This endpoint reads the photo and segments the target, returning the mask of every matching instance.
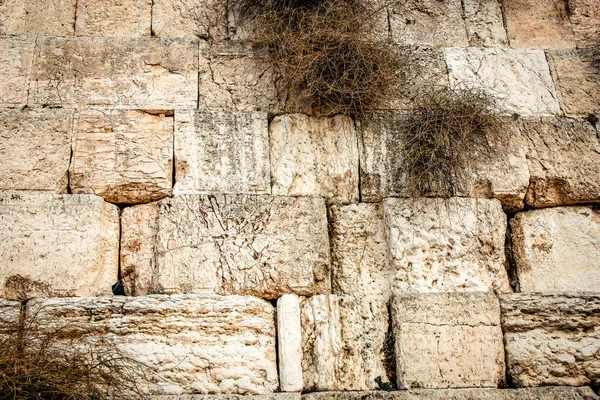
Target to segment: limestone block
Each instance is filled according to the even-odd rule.
[[[271,122],[269,128],[271,176],[273,181],[272,193],[276,195],[291,196],[322,196],[333,202],[346,203],[357,202],[359,198],[358,187],[358,148],[356,130],[351,118],[339,115],[332,118],[315,118],[302,114],[291,114],[276,117]]]
[[[214,393],[257,394],[273,392],[277,387],[277,374],[275,341],[274,308],[266,301],[252,297],[204,295],[161,296],[96,298],[46,299],[35,301],[27,308],[30,314],[37,313],[37,319],[46,330],[60,326],[65,337],[80,338],[93,344],[103,338],[106,346],[114,346],[122,353],[154,369],[147,391],[156,394]]]
[[[0,37],[0,107],[20,107],[27,104],[28,94],[28,87],[32,66],[35,42],[35,38],[31,37]]]
[[[220,0],[154,0],[152,12],[152,28],[154,36],[163,37],[205,37],[213,39],[227,39],[227,20],[226,16],[225,3]]]
[[[546,54],[562,110],[569,116],[582,116],[586,117],[590,114],[600,115],[600,65],[596,65],[596,60],[593,52],[589,50],[568,50],[564,51],[547,51]]]
[[[175,194],[209,193],[254,193],[261,194],[270,193],[269,146],[267,113],[260,112],[217,110],[203,110],[197,111],[188,110],[175,112],[175,148],[176,160],[175,171],[176,177]]]
[[[395,295],[418,292],[426,293],[435,292],[462,292],[493,291],[497,293],[511,292],[504,264],[505,260],[504,250],[506,223],[506,218],[498,200],[458,198],[443,199],[439,198],[419,198],[405,199],[389,198],[384,201],[385,221],[390,248],[391,260],[395,273],[392,290]]]
[[[390,27],[393,40],[403,44],[416,44],[443,47],[455,46],[460,47],[469,45],[462,13],[461,0],[448,0],[444,1],[430,0],[409,0],[405,1],[393,1],[390,6]]]
[[[88,193],[99,195],[109,202],[124,204],[132,204],[143,203],[161,199],[171,194],[172,180],[173,145],[173,117],[163,114],[155,115],[139,111],[119,110],[87,110],[77,113],[74,126],[73,154],[69,171],[71,192],[79,194]]]
[[[21,303],[19,302],[7,300],[0,298],[0,336],[8,329],[9,331],[12,325],[16,325],[19,320],[21,309]]]
[[[225,394],[213,395],[195,394],[173,395],[161,395],[147,396],[147,400],[301,400],[302,396],[300,393],[268,393],[270,394],[254,395],[237,395]],[[570,398],[566,400],[578,400],[581,398]]]
[[[569,17],[578,48],[588,48],[600,45],[600,3],[595,0],[568,0]]]
[[[501,47],[508,45],[508,40],[504,26],[502,13],[499,0],[463,0],[465,19],[465,23],[470,46]]]
[[[487,48],[445,48],[446,60],[450,75],[450,84],[454,87],[476,88],[485,90],[502,101],[503,107],[507,113],[515,113],[520,115],[551,114],[559,114],[560,108],[544,53],[540,50]]]
[[[497,298],[491,293],[429,293],[399,296],[394,298],[392,308],[392,315],[397,365],[398,387],[404,389],[425,388],[496,387],[504,381],[505,366],[502,331],[500,325],[500,309]]]
[[[26,34],[26,2],[22,0],[4,0],[0,2],[0,36],[16,35]]]
[[[57,193],[67,193],[68,178],[67,174],[70,155],[73,118],[73,112],[65,110],[28,110],[6,109],[0,111],[0,179],[0,191],[16,192],[21,191],[45,191]]]
[[[552,293],[575,292],[599,292],[600,270],[598,263],[600,256],[600,212],[589,207],[556,207],[519,213],[510,222],[513,251],[516,269],[520,284],[521,292],[528,293],[535,292]]]
[[[73,36],[75,22],[76,6],[76,0],[4,0],[0,2],[0,36],[7,35],[37,35],[64,36]]]
[[[597,202],[600,198],[600,146],[595,129],[588,122],[562,119],[543,118],[541,119],[522,119],[520,128],[523,136],[526,140],[526,145],[531,181],[526,198],[526,203],[533,207],[543,207]]]
[[[371,390],[377,388],[376,378],[381,377],[383,381],[388,381],[383,363],[383,347],[388,327],[388,312],[385,300],[375,296],[360,299],[349,296],[325,295],[319,295],[303,299],[300,304],[301,316],[303,360],[304,391],[345,390]]]
[[[78,296],[105,296],[112,295],[111,286],[117,281],[119,242],[119,211],[116,206],[106,203],[99,197],[87,195],[18,195],[0,194],[0,261],[0,297],[13,297],[19,290],[18,283],[23,282],[29,286],[32,292],[25,295]]]
[[[504,333],[508,371],[514,384],[519,387],[555,385],[580,386],[600,383],[600,295],[563,295],[559,296],[522,294],[505,295],[501,298],[502,322]]]
[[[184,40],[149,38],[90,38],[84,37],[72,39],[41,37],[37,41],[35,59],[30,87],[29,106],[61,106],[67,108],[94,106],[109,106],[113,108],[126,108],[156,110],[172,110],[176,108],[195,108],[197,97],[197,65],[198,43],[192,39]]]
[[[75,36],[82,36],[131,37],[142,36],[150,36],[151,19],[152,9],[152,0],[77,0],[77,14],[75,28]]]
[[[303,388],[302,361],[302,346],[299,297],[294,294],[285,294],[277,300],[277,306],[278,357],[279,369],[280,390],[286,392],[301,392]]]
[[[183,293],[209,291],[221,294],[249,294],[272,299],[287,293],[306,295],[329,292],[329,246],[325,205],[321,198],[293,198],[262,196],[215,196],[183,195],[157,202],[125,209],[122,216],[121,267],[126,294],[139,295],[151,293]]]

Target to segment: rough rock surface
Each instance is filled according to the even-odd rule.
[[[77,13],[75,27],[75,36],[133,37],[140,36],[150,36],[151,19],[152,9],[152,0],[77,0]]]
[[[501,297],[502,319],[505,341],[508,372],[516,386],[564,385],[569,386],[580,386],[600,383],[600,295],[563,295],[557,296],[547,295],[513,294]]]
[[[57,193],[67,193],[68,178],[67,174],[69,162],[73,119],[73,112],[65,110],[8,110],[0,110],[0,160],[0,191],[45,191]]]
[[[280,390],[284,392],[301,392],[304,386],[302,368],[302,344],[301,331],[300,304],[299,297],[294,294],[285,294],[277,300],[277,307],[276,311],[277,317],[278,360],[279,372]]]
[[[500,100],[502,106],[507,113],[515,113],[521,115],[552,115],[560,113],[560,109],[544,52],[540,50],[489,48],[445,48],[447,66],[449,70],[451,86],[481,89],[485,90]]]
[[[223,39],[227,37],[227,22],[225,16],[225,10],[221,9],[225,4],[219,0],[154,0],[152,12],[152,30],[154,36],[163,37],[188,37],[192,38],[201,37],[205,37],[213,39]]]
[[[37,42],[30,89],[29,106],[61,106],[67,108],[93,106],[109,106],[113,108],[128,108],[152,110],[172,110],[176,108],[195,108],[198,94],[197,82],[198,42],[191,39],[184,40],[149,38],[80,38],[70,39],[46,37],[39,37]]]
[[[302,397],[300,393],[268,393],[270,394],[254,395],[234,395],[230,394],[208,395],[199,394],[175,395],[156,395],[147,397],[148,400],[301,400]],[[579,397],[571,399],[571,398],[565,400],[579,400]]]
[[[502,13],[499,0],[463,0],[463,8],[465,16],[465,23],[470,46],[500,47],[508,45],[507,35],[504,26]]]
[[[506,223],[506,218],[498,200],[458,198],[443,199],[437,198],[421,198],[405,199],[389,198],[384,201],[385,221],[390,248],[391,260],[395,273],[392,290],[395,295],[416,292],[460,292],[493,291],[497,293],[511,292],[504,264],[505,260],[504,250]]]
[[[36,318],[46,330],[60,325],[66,337],[84,338],[92,342],[104,339],[104,346],[115,347],[126,355],[155,368],[148,389],[150,393],[162,394],[205,393],[223,393],[256,394],[273,392],[278,387],[275,342],[274,309],[268,302],[252,297],[204,295],[174,295],[172,296],[116,297],[103,299],[93,298],[47,299],[36,301],[27,308],[30,314],[37,314]]]
[[[0,298],[0,337],[3,332],[8,328],[10,329],[10,325],[16,324],[18,323],[21,311],[21,302],[7,300]],[[9,327],[5,326],[9,324]]]
[[[254,193],[261,194],[270,193],[268,118],[266,113],[260,112],[216,110],[208,110],[190,111],[177,111],[175,115],[175,146],[176,162],[175,169],[176,179],[174,194],[211,193]]]
[[[34,37],[0,37],[0,107],[21,107],[27,104],[28,94],[28,84],[32,66],[35,41]]]
[[[5,0],[0,2],[0,35],[38,35],[36,34],[55,36],[72,36],[74,31],[76,7],[77,0]]]
[[[358,167],[359,162],[356,129],[351,118],[339,115],[332,118],[315,118],[300,114],[291,114],[277,117],[272,120],[269,127],[271,175],[273,182],[272,195],[293,196],[322,196],[335,203],[344,203],[357,202],[359,198],[358,188],[359,184]]]
[[[121,110],[86,110],[77,114],[74,127],[73,153],[70,168],[70,187],[73,193],[90,193],[99,195],[109,202],[125,204],[143,203],[161,199],[171,194],[172,182],[173,144],[173,117],[163,114],[155,115],[139,111]]]
[[[571,22],[578,48],[587,48],[597,46],[600,40],[600,2],[593,0],[568,0],[570,22]]]
[[[128,208],[122,214],[121,268],[127,295],[139,295],[153,293],[182,293],[208,291],[224,294],[251,294],[267,298],[278,298],[281,294],[290,292],[305,295],[329,292],[329,247],[325,203],[319,198],[295,198],[260,196],[216,196],[182,195],[155,203]]]
[[[580,292],[599,292],[600,270],[598,263],[600,256],[600,212],[589,207],[556,207],[519,213],[510,222],[512,241],[512,249],[521,292],[528,293],[536,292],[549,293]]]
[[[0,261],[0,297],[17,298],[21,283],[25,282],[29,287],[24,289],[27,295],[76,296],[104,296],[112,294],[111,287],[117,280],[118,268],[119,234],[119,211],[116,206],[106,203],[99,197],[87,195],[74,196],[46,195],[30,195],[0,194]]]
[[[503,383],[505,370],[502,331],[500,325],[500,309],[497,298],[492,293],[429,293],[394,297],[392,305],[392,315],[397,365],[398,387],[407,389],[414,388],[453,388],[476,387],[495,387]]]

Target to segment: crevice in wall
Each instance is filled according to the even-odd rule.
[[[499,4],[502,16],[502,21],[507,40],[507,44],[510,49],[511,45],[507,24],[505,5],[504,0],[499,0]]]
[[[73,149],[75,137],[74,138],[75,132],[75,127],[77,115],[73,114],[73,118],[71,126],[71,133],[69,151],[69,158],[68,165],[66,173],[67,183],[67,188],[66,194],[73,194],[71,186],[71,166],[73,162]]]
[[[510,285],[513,291],[517,293],[520,292],[520,284],[517,271],[516,263],[514,258],[512,242],[512,237],[510,225],[510,221],[515,215],[507,215],[507,223],[505,241],[505,266],[508,276]]]
[[[176,164],[175,143],[175,127],[176,119],[175,121],[175,116],[173,113],[173,122],[172,143],[172,168],[171,175],[172,173],[171,180],[172,178],[171,187],[171,195],[173,195],[173,191],[175,187],[176,181]]]
[[[387,375],[388,382],[376,381],[380,387],[380,389],[387,390],[397,390],[397,373],[395,347],[395,339],[393,331],[393,324],[391,300],[389,300],[387,305],[388,317],[388,327],[383,345],[383,353],[384,357],[383,361],[383,365]]]
[[[73,35],[75,38],[76,34],[77,18],[78,14],[79,4],[79,0],[76,0],[75,3],[74,17],[73,24]]]
[[[329,246],[329,270],[328,272],[330,288],[330,293],[335,293],[334,282],[333,269],[334,261],[333,257],[335,253],[334,250],[334,246],[333,221],[331,209],[330,210],[331,205],[327,204],[327,212],[326,212],[328,236]]]
[[[358,195],[359,203],[363,202],[362,194],[361,165],[360,148],[361,150],[360,142],[360,138],[361,140],[362,136],[360,132],[360,123],[355,120],[353,120],[356,136],[356,141],[358,153],[357,155],[358,159],[358,178],[357,176],[358,182]]]
[[[121,251],[122,251],[121,247],[122,227],[122,214],[124,209],[129,206],[119,206],[119,224],[118,247],[118,253],[117,266],[118,264],[117,273],[117,281],[112,287],[113,295],[120,296],[125,296],[124,288],[122,284],[121,258]]]
[[[154,0],[151,0],[150,17],[150,36],[152,37],[156,36],[155,33],[153,29],[153,13],[155,5],[155,4]]]
[[[278,317],[277,316],[278,311],[277,306],[277,299],[269,300],[275,311],[274,316],[275,338],[275,360],[277,372],[277,376],[280,377],[281,375],[280,367],[279,336],[279,327],[277,321]],[[278,386],[277,391],[281,392],[281,386]],[[281,382],[278,383],[281,385]]]

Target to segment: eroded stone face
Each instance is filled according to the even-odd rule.
[[[74,31],[76,7],[76,0],[4,0],[0,2],[0,35],[34,35],[65,36],[73,36]]]
[[[123,211],[121,261],[124,284],[129,295],[141,295],[151,293],[189,293],[207,291],[222,294],[250,294],[266,298],[278,298],[284,293],[307,295],[329,292],[329,246],[325,205],[322,198],[293,198],[262,196],[216,196],[182,195],[156,203],[128,208]]]
[[[600,3],[595,0],[568,0],[569,16],[571,24],[577,44],[577,48],[587,48],[599,45],[600,41]]]
[[[152,12],[152,28],[154,36],[163,37],[189,37],[193,38],[200,37],[208,37],[214,39],[223,39],[227,37],[227,19],[225,7],[225,3],[219,0],[154,0]]]
[[[91,36],[124,37],[150,36],[150,32],[152,8],[152,0],[77,0],[77,18],[75,26],[75,32],[76,36]]]
[[[99,197],[87,195],[30,195],[0,194],[0,261],[0,296],[12,298],[19,297],[20,288],[25,287],[25,296],[106,296],[112,294],[111,287],[117,280],[118,270],[119,230],[119,211],[116,206],[106,203]]]
[[[502,319],[506,348],[508,371],[515,385],[521,387],[548,385],[581,386],[599,382],[600,370],[598,355],[600,350],[600,297],[596,295],[539,295],[518,293],[501,297]]]
[[[463,0],[463,6],[465,17],[465,23],[470,46],[500,47],[509,45],[504,27],[503,18],[499,0]]]
[[[9,331],[18,323],[21,310],[21,302],[7,300],[0,298],[0,337],[5,331]]]
[[[27,104],[28,92],[27,88],[29,83],[32,65],[35,41],[34,37],[0,37],[0,107],[21,107]]]

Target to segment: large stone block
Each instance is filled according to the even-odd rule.
[[[541,210],[536,210],[519,213],[510,222],[513,254],[521,292],[561,293],[566,292],[600,292],[600,268],[598,264],[600,257],[600,212],[591,208],[583,207],[558,207]]]
[[[278,382],[276,361],[274,309],[268,302],[253,297],[204,295],[174,295],[168,296],[96,298],[49,299],[35,301],[28,308],[29,316],[33,314],[43,329],[61,328],[64,337],[102,346],[113,346],[123,354],[152,368],[153,372],[148,378],[150,382],[141,382],[151,394],[215,393],[261,394],[276,391]]]
[[[499,99],[504,110],[508,113],[513,113],[521,115],[552,115],[560,113],[560,109],[544,52],[540,50],[488,48],[450,48],[445,50],[451,86],[459,87],[482,89]]]
[[[389,198],[384,201],[385,221],[391,256],[391,261],[395,271],[395,275],[392,290],[396,295],[414,292],[460,292],[493,291],[497,293],[511,292],[505,267],[504,245],[505,241],[506,217],[497,200],[458,198],[443,199],[439,198],[423,198],[403,199]]]
[[[144,36],[150,36],[152,5],[152,0],[77,0],[77,13],[75,27],[75,35],[82,36],[129,37]]]
[[[20,107],[26,105],[28,100],[28,88],[32,67],[35,42],[35,38],[31,37],[0,37],[0,107]]]
[[[593,0],[567,0],[570,20],[578,48],[588,48],[600,45],[600,2]]]
[[[128,108],[154,110],[172,110],[176,108],[195,108],[198,94],[197,86],[198,78],[197,70],[198,42],[191,39],[185,40],[146,38],[83,38],[67,39],[47,37],[39,37],[37,42],[30,89],[29,106],[61,106],[66,108],[94,106],[110,106],[114,108]]]
[[[118,273],[119,231],[119,211],[116,206],[106,203],[100,197],[85,195],[18,195],[0,194],[0,267],[0,297],[18,298],[23,295],[80,296],[103,296],[112,295],[111,286],[116,282]]]
[[[502,332],[500,325],[500,309],[497,298],[492,293],[429,293],[395,297],[393,301],[392,315],[397,365],[398,387],[403,389],[426,388],[496,387],[504,382],[505,365]]]
[[[358,169],[358,146],[355,126],[351,118],[339,115],[332,118],[315,118],[300,114],[291,114],[277,117],[272,120],[269,127],[271,175],[273,181],[272,193],[276,195],[293,196],[322,196],[333,202],[345,203],[356,202],[359,198],[358,188],[359,184]]]
[[[300,306],[299,296],[293,294],[285,294],[277,300],[277,309],[278,361],[279,370],[280,390],[286,392],[301,392],[304,385],[302,367],[302,346],[301,329]]]
[[[155,203],[128,208],[123,212],[122,221],[121,266],[126,292],[131,295],[154,293],[183,293],[209,291],[221,294],[250,294],[267,298],[278,298],[284,293],[307,295],[329,292],[329,245],[325,204],[321,198],[293,198],[262,196],[215,196],[183,195]]]
[[[71,141],[73,118],[73,112],[65,110],[6,110],[0,111],[0,179],[0,192],[5,191],[13,192],[24,191],[44,191],[58,193],[67,193],[68,177],[67,173],[71,149]]]
[[[176,177],[175,194],[211,193],[254,193],[261,194],[270,193],[270,186],[268,120],[266,113],[260,112],[217,110],[190,111],[177,111],[175,115],[175,146],[176,162],[175,169]]]
[[[568,295],[557,296],[545,295],[513,294],[501,297],[502,323],[504,333],[508,373],[515,385],[521,387],[556,385],[580,386],[600,383],[600,295],[586,295],[582,296]]]
[[[5,0],[0,2],[0,36],[7,35],[35,35],[66,36],[72,36],[74,31],[76,8],[76,4],[77,0]]]
[[[139,111],[119,110],[88,110],[77,113],[74,126],[73,153],[70,168],[70,188],[73,193],[89,193],[99,195],[109,202],[125,204],[143,203],[161,199],[171,194],[172,183],[173,143],[173,117],[163,114],[155,115]]]
[[[154,36],[163,37],[204,37],[212,39],[226,39],[228,35],[227,19],[225,7],[226,3],[220,0],[154,0],[152,12],[152,30]]]
[[[463,0],[463,6],[465,18],[465,23],[470,46],[500,47],[508,45],[508,41],[499,0]]]

